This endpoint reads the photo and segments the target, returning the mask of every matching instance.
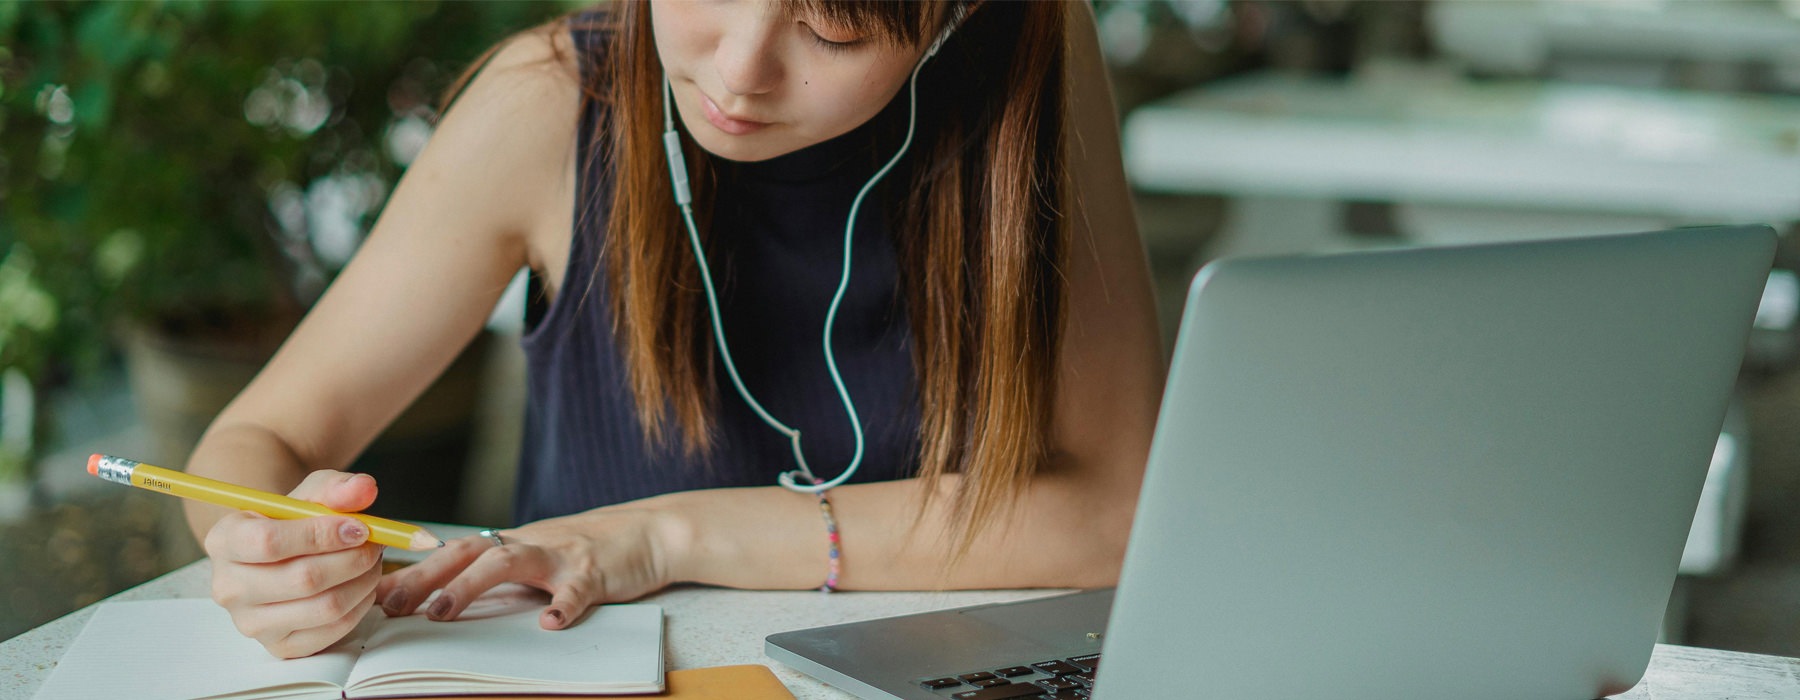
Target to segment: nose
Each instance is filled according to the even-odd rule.
[[[757,26],[746,26],[737,31],[727,32],[721,39],[715,54],[715,64],[725,89],[737,96],[764,94],[773,91],[781,79],[783,70],[775,47],[773,28],[766,22],[759,22]]]

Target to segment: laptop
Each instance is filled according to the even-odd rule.
[[[774,634],[765,641],[768,656],[864,699],[1181,698],[1385,700],[1450,696],[1463,700],[1585,700],[1625,691],[1639,681],[1649,660],[1777,241],[1766,226],[1739,226],[1491,245],[1218,261],[1199,271],[1191,287],[1118,588]]]

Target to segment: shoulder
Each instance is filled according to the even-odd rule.
[[[436,171],[461,179],[493,217],[488,223],[509,233],[522,234],[538,227],[549,203],[546,198],[564,190],[576,144],[581,106],[581,78],[574,45],[566,27],[557,22],[516,34],[495,48],[439,120],[422,159],[435,155]]]
[[[515,34],[492,49],[469,83],[455,98],[440,124],[439,132],[468,131],[472,127],[530,126],[536,127],[565,126],[551,131],[572,133],[582,89],[578,47],[567,26],[561,23],[552,23]],[[503,130],[516,139],[542,138],[538,130]],[[497,136],[491,129],[482,131]]]

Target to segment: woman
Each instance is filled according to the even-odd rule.
[[[1148,274],[1119,164],[1116,121],[1086,4],[736,0],[726,2],[625,2],[521,34],[492,51],[396,189],[360,253],[256,380],[214,422],[189,461],[189,470],[357,512],[376,503],[374,479],[341,470],[474,337],[510,276],[528,266],[537,292],[524,343],[531,372],[517,508],[523,526],[452,543],[423,562],[382,578],[377,547],[351,518],[280,521],[195,504],[189,520],[214,562],[213,594],[242,631],[282,658],[309,655],[342,638],[375,603],[392,616],[424,611],[450,621],[480,592],[509,581],[549,591],[542,627],[566,628],[591,605],[635,599],[678,581],[760,589],[1109,586],[1117,577],[1163,377]],[[693,182],[692,223],[677,204],[679,178]]]

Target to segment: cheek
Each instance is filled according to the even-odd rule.
[[[898,70],[890,66],[883,70],[857,71],[853,74],[812,79],[812,84],[803,88],[803,104],[818,126],[814,131],[836,134],[846,132],[862,124],[875,116],[897,95],[905,91],[907,80],[910,76],[910,65]]]
[[[709,20],[707,13],[698,11],[693,2],[652,2],[652,33],[656,52],[661,63],[673,78],[687,78],[686,69],[708,40]]]

